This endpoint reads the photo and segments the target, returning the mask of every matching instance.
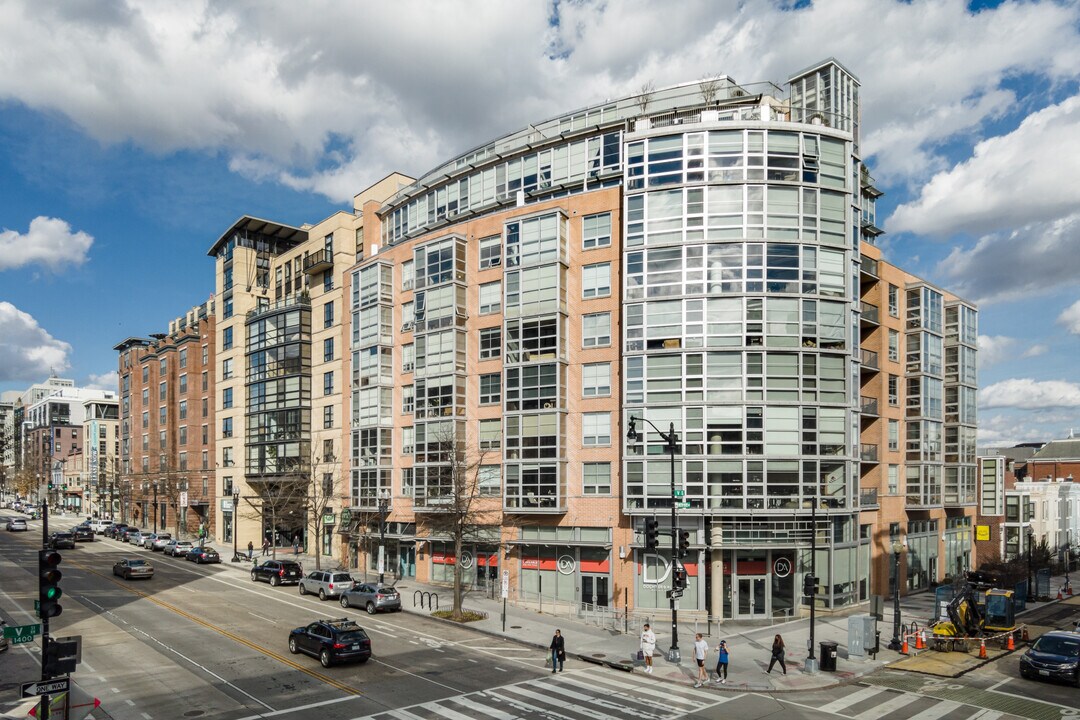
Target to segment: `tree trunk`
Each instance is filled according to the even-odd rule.
[[[455,529],[454,540],[454,550],[453,601],[451,616],[454,620],[461,621],[463,617],[463,570],[461,564],[461,556],[463,543],[462,530],[460,522]]]
[[[316,513],[313,525],[313,537],[309,539],[309,547],[314,541],[314,565],[316,570],[321,570],[321,565],[320,561],[321,555],[321,536],[319,532],[320,528],[321,513]]]

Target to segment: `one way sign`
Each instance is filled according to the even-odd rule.
[[[67,677],[46,681],[23,683],[21,687],[23,698],[66,692],[69,690],[70,678]]]

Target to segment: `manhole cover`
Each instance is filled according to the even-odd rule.
[[[598,658],[605,658],[606,654],[599,653],[595,653],[591,655],[593,656],[591,657]]]
[[[511,625],[511,629],[522,629],[522,626]]]

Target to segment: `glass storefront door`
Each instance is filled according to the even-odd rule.
[[[609,604],[608,587],[608,576],[591,575],[583,574],[581,578],[582,582],[582,602],[591,604],[600,607],[607,607]]]
[[[768,597],[767,592],[768,584],[766,576],[739,576],[737,590],[737,617],[741,619],[762,619],[767,617],[768,605]]]

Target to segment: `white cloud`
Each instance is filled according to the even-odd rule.
[[[119,387],[119,376],[118,371],[114,370],[101,374],[95,374],[91,373],[88,377],[88,382],[83,386],[92,389],[118,391]]]
[[[1049,347],[1044,344],[1036,344],[1027,348],[1021,355],[1022,358],[1034,358],[1045,354],[1049,351]]]
[[[54,372],[62,372],[69,367],[68,357],[72,349],[70,344],[56,339],[41,327],[33,317],[5,301],[0,301],[0,381],[38,381]]]
[[[1080,335],[1080,299],[1062,312],[1057,319],[1058,323],[1065,327],[1068,332],[1072,334]]]
[[[1058,219],[1030,224],[1008,233],[989,235],[980,238],[971,248],[955,247],[938,266],[938,270],[949,282],[951,291],[980,303],[991,303],[1044,294],[1063,286],[1073,286],[1080,275],[1080,211]],[[1080,165],[1080,157],[1075,161]]]
[[[688,0],[673,8],[649,0],[507,3],[401,1],[393,3],[277,2],[230,4],[195,0],[186,3],[122,2],[66,6],[22,0],[0,5],[0,99],[64,115],[104,144],[129,142],[155,153],[185,150],[223,151],[236,170],[344,200],[394,169],[414,176],[472,146],[555,114],[635,91],[650,80],[658,87],[721,72],[742,82],[783,81],[794,72],[829,55],[838,58],[860,77],[863,89],[863,154],[876,156],[884,177],[919,178],[944,167],[939,146],[1017,107],[1007,81],[1022,74],[1052,86],[1074,81],[1080,62],[1080,5],[1051,2],[1008,2],[972,13],[962,0],[835,0],[790,10],[789,3]],[[65,72],[56,72],[55,58],[65,57]]]
[[[1054,380],[1048,381],[1038,381],[1028,378],[1015,378],[995,383],[979,390],[978,399],[980,407],[991,408],[1005,408],[1009,407],[1033,410],[1041,410],[1055,408],[1080,408],[1080,383]]]
[[[0,233],[0,271],[18,268],[34,263],[40,264],[57,273],[73,265],[82,265],[87,260],[87,253],[95,239],[83,231],[72,233],[70,225],[61,219],[40,216],[33,219],[26,234],[4,228]]]
[[[1014,338],[1003,336],[978,335],[978,342],[979,360],[980,366],[987,367],[1003,361],[1009,358],[1011,349],[1017,342]]]

